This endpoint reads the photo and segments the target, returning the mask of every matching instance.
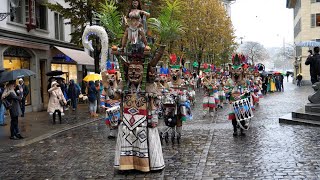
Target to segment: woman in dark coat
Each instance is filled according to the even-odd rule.
[[[91,117],[97,117],[98,115],[96,114],[97,108],[97,97],[98,91],[96,89],[95,85],[93,81],[89,81],[88,89],[88,93],[89,105],[90,113]]]
[[[9,110],[11,119],[11,123],[10,130],[11,134],[10,139],[14,139],[15,140],[19,139],[23,139],[23,138],[20,133],[18,125],[18,118],[21,114],[20,102],[22,98],[18,93],[14,91],[16,84],[16,82],[14,81],[10,81],[7,85],[5,90],[3,94],[2,95],[2,99],[5,99],[11,103],[12,105]]]

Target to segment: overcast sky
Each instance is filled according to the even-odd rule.
[[[282,47],[284,43],[293,43],[293,9],[286,9],[286,0],[236,0],[236,2],[231,5],[231,17],[233,25],[234,26],[237,38],[236,40],[240,43],[240,37],[244,37],[242,42],[249,41],[255,41],[263,44],[266,48],[271,47]]]

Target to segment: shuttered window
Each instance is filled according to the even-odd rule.
[[[316,15],[315,14],[311,14],[311,26],[312,28],[315,27],[316,23]]]

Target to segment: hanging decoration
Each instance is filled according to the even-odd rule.
[[[101,51],[100,68],[101,72],[105,71],[106,68],[105,63],[106,65],[106,60],[108,56],[108,43],[109,43],[108,39],[108,35],[103,27],[99,26],[86,26],[82,38],[82,43],[84,47],[85,48],[91,51],[94,51],[94,49],[92,46],[92,41],[89,41],[89,36],[94,35],[99,37],[101,41],[101,47],[102,45]]]

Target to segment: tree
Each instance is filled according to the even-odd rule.
[[[81,46],[82,42],[81,40],[83,32],[85,28],[85,27],[88,23],[92,24],[94,20],[94,14],[95,12],[96,14],[99,9],[100,3],[105,3],[105,0],[66,0],[64,1],[70,5],[66,8],[57,2],[55,3],[46,3],[47,7],[51,10],[57,12],[63,16],[64,18],[70,20],[65,24],[69,24],[73,27],[74,31],[70,35],[72,36],[71,41],[71,43],[73,43],[79,46]]]
[[[122,18],[120,13],[115,5],[115,0],[109,0],[111,1],[106,1],[106,3],[105,4],[101,4],[101,9],[97,15],[97,16],[100,20],[101,23],[105,28],[109,36],[110,45],[111,44],[115,43],[117,44],[122,37],[124,32],[124,28],[122,25]]]
[[[264,46],[257,42],[247,41],[249,42],[246,42],[242,45],[240,47],[241,52],[248,57],[251,62],[250,63],[254,64],[258,62],[262,62],[268,59],[269,56],[266,49],[265,50]]]
[[[185,33],[183,37],[184,48],[189,52],[189,58],[197,60],[200,68],[202,62],[210,62],[216,64],[222,64],[228,62],[233,51],[235,46],[234,39],[234,33],[230,19],[227,15],[226,11],[221,2],[222,1],[216,0],[207,1],[203,0],[191,0],[185,2],[186,5],[184,11],[185,12],[183,18],[184,26],[188,28]]]
[[[161,12],[159,17],[157,18],[150,18],[148,21],[149,27],[150,29],[155,31],[157,34],[159,38],[159,43],[162,44],[166,44],[172,41],[180,39],[182,34],[184,33],[184,29],[182,25],[181,21],[177,20],[177,18],[181,12],[181,4],[182,4],[180,0],[175,0],[171,3],[170,0],[166,0],[166,5]]]
[[[292,68],[292,64],[293,64],[295,58],[294,53],[294,45],[290,45],[280,48],[277,49],[274,55],[273,61],[276,68],[279,69],[287,70]]]

